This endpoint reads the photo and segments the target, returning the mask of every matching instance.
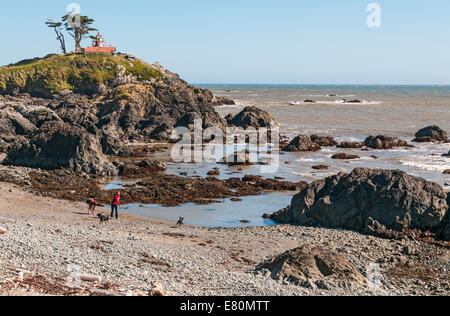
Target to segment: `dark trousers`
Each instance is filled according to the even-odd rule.
[[[114,217],[114,213],[115,211],[115,218],[118,219],[118,205],[111,205],[111,218],[113,218]]]

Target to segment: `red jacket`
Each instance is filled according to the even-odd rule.
[[[112,201],[112,205],[120,205],[120,201],[121,197],[120,195],[115,195]]]

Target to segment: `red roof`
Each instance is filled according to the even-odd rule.
[[[116,47],[87,47],[86,49],[85,47],[85,52],[89,52],[108,53],[114,53],[116,51]]]

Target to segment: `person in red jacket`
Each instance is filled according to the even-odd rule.
[[[118,210],[120,205],[121,193],[122,192],[118,191],[113,198],[111,205],[111,218],[113,218],[115,212],[115,217],[118,221]]]

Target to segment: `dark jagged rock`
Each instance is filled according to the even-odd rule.
[[[398,147],[407,147],[408,143],[396,137],[390,137],[382,135],[380,135],[375,137],[373,136],[369,136],[365,141],[365,146],[366,146],[373,149],[392,149]]]
[[[336,287],[346,288],[350,288],[354,286],[363,286],[367,283],[356,267],[355,267],[343,256],[327,249],[313,245],[303,245],[301,247],[288,251],[265,262],[257,266],[256,271],[267,270],[271,272],[273,278],[277,280],[285,280],[294,284],[309,287],[313,284],[318,288],[329,290]]]
[[[417,142],[447,142],[448,140],[448,134],[440,128],[437,126],[431,126],[420,130],[416,133],[415,137],[417,137],[412,141]]]
[[[447,216],[445,220],[444,219],[444,223],[443,227],[444,227],[442,234],[442,239],[448,241],[450,241],[450,209],[449,210],[447,213]],[[448,193],[447,196],[447,204],[449,205],[449,209],[450,207],[450,193]]]
[[[266,112],[256,107],[246,107],[239,113],[235,116],[227,116],[228,125],[232,126],[239,127],[246,129],[252,127],[257,129],[260,128],[270,128],[274,125],[274,120],[273,116]]]
[[[448,175],[450,175],[450,169],[448,169],[444,171],[443,174]]]
[[[351,154],[343,153],[339,153],[334,155],[330,158],[337,160],[349,160],[360,159],[360,156]]]
[[[299,135],[290,142],[287,146],[282,149],[283,151],[292,152],[313,152],[320,151],[321,147],[317,144],[313,142],[309,136],[305,135]]]
[[[313,142],[320,146],[325,147],[333,147],[338,145],[338,144],[332,137],[328,136],[324,136],[312,135],[311,138],[312,142]]]
[[[88,133],[82,128],[61,123],[50,123],[42,126],[31,138],[30,141],[10,151],[3,162],[4,165],[11,165],[52,170],[65,168],[80,172],[99,174],[114,175],[118,172],[116,169],[103,154],[101,146],[97,138],[93,135]]]
[[[121,163],[117,165],[119,172],[119,176],[126,178],[141,178],[151,176],[155,174],[162,173],[166,172],[166,165],[159,161],[154,161],[144,160],[138,163],[129,163],[125,164]]]
[[[364,147],[364,142],[351,142],[345,141],[343,142],[337,146],[338,148],[347,149],[359,149]]]
[[[14,109],[7,107],[2,107],[0,104],[0,153],[6,153],[13,147],[21,144],[25,142],[28,136],[36,130],[36,126],[31,123],[30,121],[25,118],[19,113],[14,111]]]
[[[216,106],[233,105],[235,105],[235,101],[223,96],[216,96],[212,101],[213,105]]]
[[[321,225],[327,227],[349,229],[359,231],[364,230],[370,217],[387,229],[399,232],[416,229],[424,232],[429,231],[438,236],[444,236],[444,226],[449,207],[447,195],[439,185],[407,174],[397,170],[375,170],[360,168],[349,174],[341,173],[323,180],[317,181],[309,185],[293,198],[291,206],[274,214],[273,219],[280,223],[292,223],[309,226]]]

